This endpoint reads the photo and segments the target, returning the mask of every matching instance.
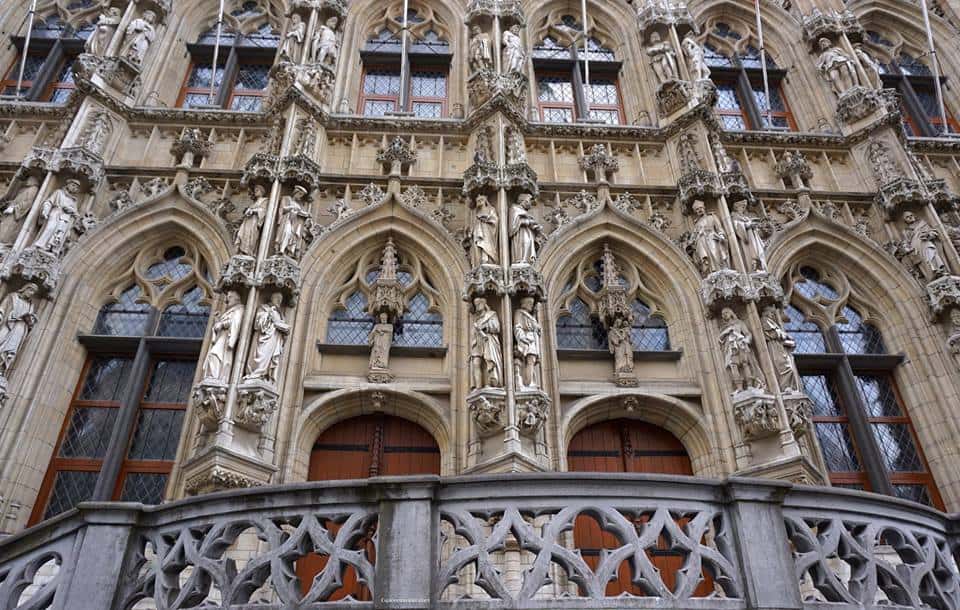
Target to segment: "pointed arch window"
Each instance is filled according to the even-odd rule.
[[[91,333],[78,336],[88,354],[31,516],[31,524],[56,515],[84,501],[134,501],[152,505],[162,501],[180,439],[183,420],[210,311],[210,277],[205,263],[195,251],[180,246],[141,252],[133,266],[133,283],[119,289],[100,309]]]
[[[533,48],[532,57],[536,79],[538,108],[541,121],[555,123],[569,123],[586,120],[612,124],[621,124],[625,122],[618,76],[621,65],[612,49],[606,47],[599,39],[591,37],[588,41],[586,50],[574,40],[576,34],[584,29],[574,15],[564,15],[552,29],[558,32],[572,33],[561,42],[558,35],[549,34]],[[586,82],[585,58],[590,61],[590,83]]]
[[[269,21],[256,24],[264,17],[262,12],[254,2],[247,2],[230,12],[228,25],[226,18],[221,32],[216,72],[213,68],[213,59],[216,42],[216,24],[201,34],[195,43],[188,45],[191,63],[180,91],[177,106],[186,108],[205,107],[210,106],[245,112],[257,112],[261,110],[265,101],[269,80],[269,75],[280,39],[280,35]]]
[[[889,354],[878,328],[872,324],[853,306],[844,305],[834,325],[823,327],[803,314],[799,306],[790,306],[786,309],[789,321],[785,328],[798,344],[795,357],[805,391],[813,403],[813,423],[821,454],[833,485],[888,494],[941,508],[943,503],[894,380],[901,357]],[[804,298],[806,303],[839,303],[849,291],[838,289],[823,279],[814,268],[804,267],[794,285],[794,292]]]
[[[11,43],[17,50],[17,56],[6,71],[2,85],[2,95],[35,102],[65,103],[75,87],[72,65],[76,57],[84,51],[85,40],[91,35],[94,27],[87,22],[76,28],[62,20],[59,15],[53,14],[35,21],[31,34],[19,92],[17,86],[26,40],[24,35],[11,36]]]
[[[742,52],[729,51],[725,47],[742,46],[742,35],[723,22],[716,24],[710,37],[725,44],[707,41],[704,46],[706,60],[711,69],[711,78],[716,85],[718,96],[716,110],[725,129],[733,131],[751,130],[796,131],[796,126],[784,93],[783,83],[787,72],[778,66],[770,55],[766,54],[767,71],[770,96],[769,105],[769,121],[767,114],[768,101],[764,90],[760,52],[753,44],[747,44]]]
[[[421,118],[442,118],[448,115],[448,79],[452,54],[450,46],[430,8],[409,8],[407,15],[408,31],[406,55],[403,51],[402,15],[390,13],[385,26],[367,41],[361,52],[363,67],[358,112],[366,116],[382,116],[395,113],[408,113]],[[404,70],[403,61],[408,62]]]

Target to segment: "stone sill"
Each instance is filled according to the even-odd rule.
[[[609,352],[604,350],[564,349],[560,349],[555,352],[559,360],[606,360],[610,358]],[[673,362],[678,361],[682,358],[683,350],[668,350],[666,351],[634,351],[634,361],[656,361]]]
[[[447,346],[435,347],[419,347],[393,346],[390,350],[390,357],[445,358],[448,349]],[[369,355],[370,349],[369,345],[351,345],[331,344],[318,341],[316,345],[321,354],[348,355]]]

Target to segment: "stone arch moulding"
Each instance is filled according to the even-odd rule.
[[[725,461],[719,457],[723,454],[711,439],[702,421],[705,415],[685,401],[661,394],[631,390],[612,394],[598,395],[583,398],[571,404],[566,410],[559,423],[562,448],[558,451],[562,471],[567,469],[566,450],[575,434],[586,427],[597,422],[620,418],[640,420],[660,427],[674,435],[683,445],[690,457],[695,475],[706,477],[719,477],[725,474]]]
[[[408,420],[417,424],[433,436],[441,452],[441,475],[447,475],[455,473],[455,448],[449,422],[440,403],[423,393],[405,389],[374,384],[368,384],[360,387],[337,390],[318,397],[306,404],[297,416],[294,431],[286,458],[284,483],[306,481],[310,453],[316,438],[325,430],[336,423],[358,416],[381,412]]]

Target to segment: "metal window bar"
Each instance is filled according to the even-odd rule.
[[[16,94],[17,98],[23,98],[22,83],[28,56],[36,10],[37,0],[32,0],[30,9],[28,13],[27,24],[27,30],[24,45],[21,54],[21,60],[18,75]]]

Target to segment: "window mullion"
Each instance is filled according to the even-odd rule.
[[[130,372],[129,377],[120,400],[121,405],[117,413],[107,450],[104,456],[102,466],[91,501],[109,501],[113,499],[118,477],[125,458],[130,436],[135,425],[140,401],[150,368],[150,351],[145,340],[141,338]]]
[[[409,49],[409,35],[404,38],[404,53],[401,54],[400,62],[401,66],[400,75],[401,79],[400,88],[397,105],[399,112],[404,113],[411,112],[412,104],[411,100],[412,72],[412,64]]]
[[[750,127],[755,130],[764,130],[764,125],[761,114],[746,70],[741,67],[738,71],[737,82],[737,86],[742,102],[743,109],[746,113],[750,123]]]
[[[239,67],[239,61],[236,47],[232,45],[225,64],[218,93],[214,103],[221,108],[226,107],[232,95],[235,81]]]
[[[575,45],[571,49],[572,67],[571,80],[573,87],[575,112],[576,120],[581,121],[588,120],[590,115],[586,112],[588,107],[584,80],[580,70],[580,63]]]
[[[26,96],[28,101],[43,101],[42,99],[58,75],[60,65],[65,57],[65,51],[61,40],[57,40],[47,55],[33,82],[31,87]]]
[[[914,124],[920,129],[922,137],[936,137],[940,135],[930,123],[929,118],[920,101],[909,79],[907,78],[901,78],[899,89],[908,113],[910,114]]]
[[[854,373],[848,358],[843,355],[837,368],[837,390],[847,414],[851,431],[862,461],[862,465],[873,492],[894,496],[893,489],[886,472],[886,467],[870,426],[865,409],[858,390]],[[829,351],[836,353],[843,353],[842,345],[837,327],[831,327],[826,336]]]

